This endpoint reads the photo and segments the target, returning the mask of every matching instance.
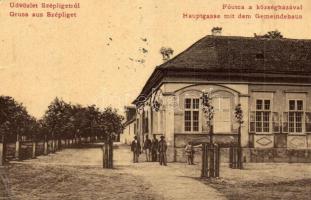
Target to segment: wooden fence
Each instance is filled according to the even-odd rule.
[[[113,145],[112,141],[107,141],[109,142],[105,142],[103,148],[103,168],[105,168],[112,169],[113,167]]]
[[[77,141],[79,140],[71,139],[64,139],[60,140],[49,140],[45,142],[46,141],[30,141],[32,140],[25,141],[21,141],[13,143],[9,143],[3,144],[1,140],[0,143],[0,148],[1,146],[0,153],[0,165],[3,165],[5,161],[16,160],[23,160],[36,158],[38,156],[43,155],[47,155],[51,153],[56,153],[54,152],[59,151],[63,148],[67,148],[76,147],[81,144]],[[83,138],[82,143],[89,143],[91,141]],[[97,143],[97,138],[96,140],[92,140]],[[110,155],[112,158],[112,152]]]
[[[233,169],[241,169],[243,168],[242,155],[242,149],[241,147],[237,147],[233,146],[229,148],[229,167]]]
[[[201,177],[204,178],[208,178],[219,177],[220,169],[220,149],[218,145],[217,144],[213,144],[205,143],[202,146],[202,166]]]

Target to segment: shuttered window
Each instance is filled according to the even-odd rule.
[[[284,112],[283,114],[282,121],[283,131],[284,133],[288,133],[288,112]]]
[[[311,130],[311,112],[306,112],[305,115],[305,124],[306,132],[309,132],[310,134]]]
[[[214,97],[212,101],[214,108],[214,117],[213,122],[214,122],[213,126],[214,130],[214,133],[226,133],[231,132],[231,103],[230,98],[226,97]]]
[[[277,112],[273,112],[272,115],[272,129],[274,133],[279,133],[280,131],[280,120],[279,113]]]
[[[255,131],[255,124],[256,122],[255,117],[255,113],[257,112],[253,111],[251,111],[249,117],[250,115],[250,120],[249,118],[250,123],[249,128],[250,132],[254,133]]]

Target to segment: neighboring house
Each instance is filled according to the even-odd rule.
[[[133,139],[136,134],[136,108],[134,107],[128,106],[126,107],[125,108],[125,121],[123,125],[124,125],[124,129],[122,134],[121,135],[121,140],[120,138],[121,143],[130,145],[133,140]]]
[[[168,144],[168,159],[175,162],[182,153],[184,147],[188,141],[208,142],[208,128],[203,114],[200,96],[203,91],[210,91],[215,112],[213,122],[214,141],[221,144],[229,144],[237,141],[238,125],[234,117],[234,112],[236,105],[241,104],[244,116],[244,122],[241,129],[241,142],[243,147],[258,148],[272,148],[311,149],[311,40],[295,39],[268,39],[256,37],[239,37],[210,35],[201,39],[172,59],[156,67],[137,98],[133,102],[136,106],[138,111],[137,120],[137,132],[142,142],[145,135],[164,135]]]

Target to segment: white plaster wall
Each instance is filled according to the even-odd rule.
[[[128,124],[123,131],[123,134],[121,134],[120,139],[120,140],[123,144],[127,144],[130,145],[135,135],[134,130],[135,122],[131,122],[133,123]]]

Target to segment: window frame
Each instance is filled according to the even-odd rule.
[[[306,131],[305,122],[305,118],[306,110],[305,112],[306,105],[304,99],[292,98],[288,98],[286,104],[287,105],[286,112],[288,113],[287,116],[287,130],[289,134],[304,134]],[[297,114],[300,113],[301,113],[301,123],[300,121],[301,127],[301,131],[299,132],[297,132]],[[291,131],[290,123],[291,113],[293,113],[294,114],[293,119],[294,119],[293,124],[294,125],[293,127],[294,131]],[[295,101],[294,110],[290,109],[290,101]],[[302,103],[302,109],[300,110],[296,109],[298,108],[298,101],[301,101]]]
[[[184,98],[184,102],[183,109],[184,107],[183,116],[183,131],[186,133],[199,133],[202,131],[201,122],[201,101],[199,97],[190,97],[188,96]],[[190,121],[190,130],[186,130],[186,121]],[[190,120],[186,120],[186,112],[190,112]],[[187,108],[186,105],[187,105],[186,101],[189,100],[190,98],[190,108]],[[194,117],[194,112],[197,112],[197,120],[194,121],[193,115]],[[194,130],[194,122],[197,122],[197,130]],[[194,100],[197,100],[197,104],[194,104]],[[198,106],[193,106],[196,105]]]
[[[250,121],[250,123],[254,123],[254,132],[258,134],[270,134],[273,132],[272,119],[273,107],[273,103],[272,99],[266,98],[257,98],[256,97],[255,102],[254,121]],[[262,108],[258,109],[257,102],[260,101],[261,101],[261,107]],[[267,128],[263,125],[268,123],[268,127],[268,131],[264,131],[264,128]],[[260,123],[261,123],[261,130],[258,130],[257,128],[257,124]],[[269,109],[266,109],[266,105],[265,102],[268,101],[269,101]],[[263,119],[266,117],[265,116],[265,114],[268,114],[268,121]],[[257,117],[259,113],[260,115],[260,120],[257,120]]]

